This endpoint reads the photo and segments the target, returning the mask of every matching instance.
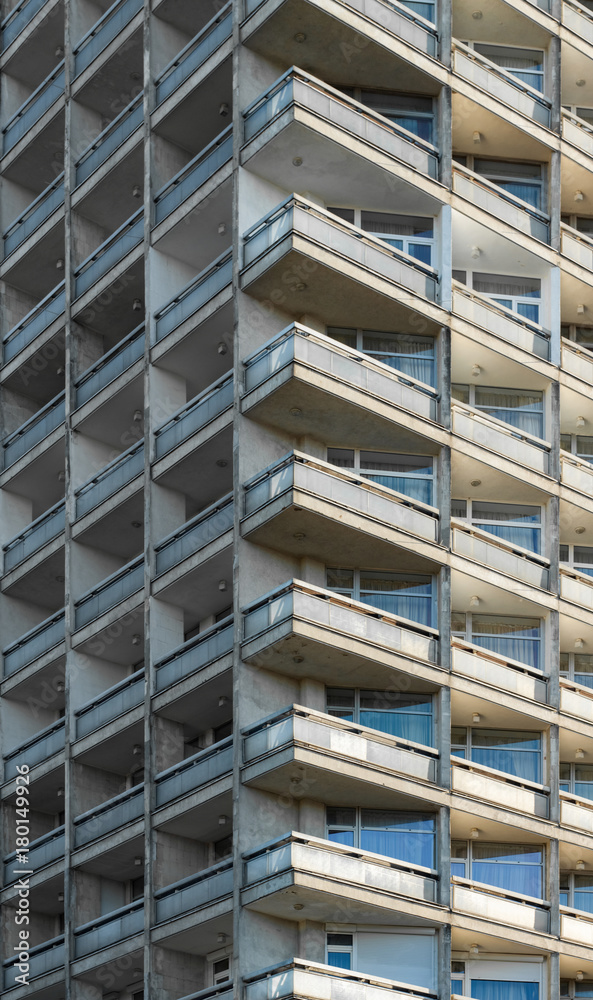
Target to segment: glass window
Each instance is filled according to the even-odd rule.
[[[540,323],[541,287],[541,282],[539,278],[531,278],[480,272],[466,272],[454,270],[453,277],[508,309],[528,320],[535,323]]]
[[[393,691],[383,691],[328,688],[326,693],[328,714],[362,725],[397,738],[405,739],[427,746],[432,746],[432,696],[428,694],[405,694]]]
[[[559,780],[560,790],[589,800],[593,800],[593,765],[573,763],[561,763],[560,767]]]
[[[471,986],[471,997],[475,1000],[539,1000],[539,982],[520,982],[472,979]]]
[[[514,76],[522,82],[542,93],[544,89],[543,71],[544,67],[544,56],[543,51],[539,50],[487,44],[475,42],[474,47],[475,51],[479,53],[502,69]]]
[[[408,376],[435,388],[435,339],[432,337],[392,332],[388,333],[344,328],[327,327],[327,335],[375,359]]]
[[[331,841],[416,865],[434,868],[435,814],[383,810],[327,807],[327,837]]]
[[[523,432],[542,439],[544,432],[544,418],[543,395],[542,391],[468,385],[452,384],[451,390],[453,399],[471,405],[497,419]]]
[[[476,763],[517,777],[529,781],[541,783],[541,766],[542,737],[540,733],[532,732],[480,729],[460,729],[456,727],[452,729],[452,753],[458,756],[462,756]]]
[[[569,544],[562,544],[559,553],[560,562],[579,571],[587,575],[593,576],[593,547]]]
[[[501,889],[516,892],[539,899],[543,898],[543,881],[544,849],[533,845],[513,844],[482,844],[470,842],[452,842],[451,849],[452,866],[451,875],[465,878]]]
[[[526,202],[534,208],[541,210],[543,205],[543,176],[542,165],[538,163],[516,163],[505,161],[477,158],[477,156],[474,160],[474,171],[511,194]]]
[[[511,660],[542,670],[544,665],[542,638],[543,634],[542,620],[535,618],[477,614],[466,614],[457,612],[452,615],[452,632],[472,643]]]
[[[391,614],[422,624],[430,626],[433,618],[433,578],[427,575],[396,573],[366,570],[347,570],[328,568],[327,573],[327,585],[329,589]]]
[[[593,436],[566,434],[561,434],[561,448],[579,458],[581,460],[593,464]]]
[[[460,501],[452,500],[452,516],[467,520],[472,524],[506,541],[539,554],[541,550],[541,508],[524,505],[501,503],[488,503],[476,500]]]
[[[560,653],[560,676],[567,678],[588,688],[593,688],[593,655],[589,654],[569,653]]]
[[[347,468],[385,487],[424,503],[432,504],[433,490],[433,459],[429,456],[402,455],[388,452],[381,452],[353,449],[328,448],[326,461],[340,468]]]
[[[589,350],[593,350],[593,327],[579,326],[576,325],[562,324],[561,329],[561,333],[563,337]]]
[[[360,102],[366,105],[389,120],[427,142],[433,143],[434,113],[433,99],[422,95],[416,95],[365,90],[361,90]]]
[[[433,219],[429,218],[399,215],[377,212],[361,211],[361,228],[365,231],[389,244],[396,249],[401,250],[428,265],[432,264],[432,251],[434,231]]]
[[[326,940],[326,961],[328,965],[336,968],[349,970],[352,969],[353,941],[353,934],[334,934],[328,933]]]

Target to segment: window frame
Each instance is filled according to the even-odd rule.
[[[547,51],[536,47],[502,44],[495,42],[484,42],[476,40],[464,42],[467,46],[483,58],[494,64],[502,73],[507,74],[517,80],[519,84],[542,96],[546,96],[547,70]],[[536,53],[541,53],[541,70],[530,70],[530,71],[499,66],[495,59],[480,50],[483,46],[508,50],[511,55],[514,50],[529,51]],[[538,76],[541,80],[541,90],[521,78],[517,73],[528,73],[533,76]]]
[[[372,450],[367,448],[338,448],[329,445],[326,452],[326,459],[327,463],[338,469],[346,469],[356,475],[374,482],[372,476],[389,476],[391,473],[378,469],[361,469],[361,454]],[[410,454],[406,457],[425,459],[427,464],[431,463],[432,471],[431,476],[418,473],[397,472],[392,475],[397,478],[422,480],[431,484],[431,500],[427,505],[432,507],[436,492],[435,457],[430,455],[424,456]],[[329,456],[329,451],[336,451],[351,452],[353,456],[353,466],[344,465],[340,466],[336,465]],[[405,457],[407,453],[385,452],[377,452],[395,460]],[[414,502],[423,503],[423,501],[417,500],[402,491],[392,490],[397,494],[407,496]],[[382,483],[375,483],[383,489],[392,489]]]
[[[593,577],[593,546],[583,545],[576,543],[560,543],[559,549],[560,557],[559,562],[561,566],[579,571],[585,575]],[[582,549],[590,549],[592,558],[590,563],[575,561],[574,554],[574,550],[579,548]],[[567,559],[562,559],[562,550],[567,549]]]
[[[576,910],[582,913],[593,914],[593,875],[590,876],[589,881],[592,887],[587,891],[591,899],[591,909],[583,909],[575,905],[575,892],[582,891],[575,887],[576,878],[583,877],[581,872],[572,870],[562,870],[559,877],[560,881],[560,885],[559,889],[560,895],[560,906],[565,906]],[[567,901],[562,903],[562,897],[564,894],[563,883],[567,884]]]
[[[577,451],[579,437],[589,437],[593,439],[593,435],[589,434],[584,434],[580,435],[575,433],[561,433],[561,450],[577,459],[581,462],[584,462],[589,465],[593,465],[593,452],[590,456]],[[571,451],[563,447],[563,443],[566,444],[566,438],[570,436]]]
[[[463,864],[465,868],[465,875],[455,875],[452,870],[452,878],[457,877],[473,881],[480,885],[486,885],[503,892],[493,883],[484,882],[475,878],[473,872],[474,863],[488,863],[481,859],[474,858],[474,848],[478,847],[499,846],[497,842],[485,842],[477,844],[470,840],[459,840],[451,838],[451,866],[458,864]],[[547,856],[545,843],[537,845],[509,842],[509,846],[537,848],[541,851],[541,861],[538,865],[534,862],[527,862],[524,864],[541,869],[541,889],[545,892],[546,888]],[[465,860],[453,858],[454,846],[465,846],[466,851]],[[545,903],[545,896],[536,897],[529,897],[539,899]],[[515,863],[520,866],[520,861]]]
[[[567,652],[560,651],[560,657],[559,676],[590,691],[593,687],[593,654],[582,654],[571,651]],[[592,669],[590,674],[591,680],[591,685],[587,684],[576,679],[578,675],[584,676],[577,668],[577,656],[581,655],[586,656],[590,656],[592,661],[591,665]],[[563,668],[563,658],[568,657],[566,668]]]
[[[465,632],[463,633],[452,627],[451,632],[452,637],[457,637],[484,650],[486,654],[492,651],[475,640],[475,636],[486,636],[492,634],[474,631],[473,624],[474,614],[470,611],[465,612],[452,609],[452,616],[465,616]],[[540,670],[544,673],[546,643],[545,638],[546,619],[540,617],[540,634],[535,637],[530,636],[528,640],[539,643],[538,661],[542,666],[534,668]],[[532,620],[527,616],[520,616],[490,615],[478,612],[475,617],[485,617],[508,618],[511,625],[513,621]]]
[[[420,836],[432,839],[432,865],[425,866],[407,859],[385,854],[362,847],[362,832],[367,831],[377,831],[386,830],[388,827],[374,826],[363,826],[362,815],[364,811],[375,811],[366,807],[352,806],[338,807],[326,806],[325,819],[325,839],[332,843],[339,843],[339,841],[333,841],[330,836],[330,832],[343,833],[352,832],[353,838],[352,849],[368,854],[383,857],[395,862],[399,862],[416,867],[425,868],[436,874],[437,870],[435,866],[437,849],[437,842],[439,818],[438,812],[433,813],[420,811],[416,814],[424,820],[432,816],[434,825],[432,832],[419,831]],[[354,813],[354,821],[352,825],[344,823],[329,823],[328,810],[333,808],[342,808],[350,810]],[[414,810],[382,809],[378,811],[396,814],[415,815]]]
[[[547,178],[546,163],[537,161],[496,159],[496,157],[477,156],[473,154],[460,154],[459,161],[463,160],[463,165],[480,177],[501,188],[503,192],[518,199],[535,211],[546,213],[547,199]],[[540,170],[540,178],[522,178],[513,173],[511,168],[508,174],[496,174],[492,175],[486,171],[477,170],[477,164],[483,161],[495,161],[512,168],[513,164],[521,165],[538,166]],[[538,204],[534,206],[502,186],[499,181],[515,183],[520,182],[531,184],[539,191]],[[453,154],[453,170],[458,158]]]
[[[432,237],[410,236],[385,233],[377,233],[370,229],[364,228],[362,222],[362,214],[371,210],[358,207],[333,205],[326,208],[327,212],[350,223],[367,235],[372,237],[405,254],[422,266],[426,266],[434,269],[433,261],[437,248],[437,216],[418,216],[404,213],[386,212],[377,212],[376,214],[391,216],[395,219],[402,219],[407,217],[411,219],[421,218],[432,223]],[[409,249],[412,244],[429,247],[430,253],[430,261],[425,261],[415,256]],[[343,218],[338,212],[353,212],[353,221]],[[400,242],[402,246],[395,245]]]
[[[429,622],[425,624],[430,628],[434,628],[433,622],[437,620],[438,602],[438,578],[435,574],[421,573],[400,573],[383,569],[377,570],[368,567],[360,568],[338,567],[326,567],[326,589],[332,592],[349,598],[377,611],[383,611],[375,604],[369,604],[361,596],[361,589],[360,582],[361,574],[384,574],[395,580],[409,581],[411,577],[421,577],[427,581],[430,580],[431,590],[431,595],[417,595],[428,601],[429,611]],[[352,588],[330,586],[327,580],[327,573],[339,570],[352,573],[354,583]],[[425,623],[405,618],[405,616],[395,612],[383,612],[387,614],[393,614],[397,617],[424,628]]]
[[[544,777],[547,770],[547,749],[544,731],[534,730],[517,730],[498,728],[493,730],[489,727],[452,726],[451,743],[451,754],[456,757],[496,771],[501,774],[517,778],[518,781],[525,781],[537,785],[545,785]],[[540,739],[540,751],[516,749],[512,752],[531,754],[539,754],[539,780],[525,779],[510,772],[501,770],[490,765],[482,764],[478,761],[474,761],[471,755],[473,749],[497,749],[496,745],[490,747],[486,744],[473,748],[473,735],[474,731],[480,733],[494,732],[509,733],[531,733],[534,737],[538,735]],[[453,730],[464,730],[466,734],[466,743],[464,748],[462,743],[453,742]],[[460,756],[457,749],[466,749],[464,758]],[[500,748],[504,750],[505,745],[501,743]]]
[[[474,277],[486,273],[495,274],[500,278],[515,279],[519,276],[492,272],[485,272],[453,267],[453,278],[459,281],[477,294],[483,296],[499,306],[508,310],[525,322],[534,324],[538,326],[542,326],[542,313],[544,302],[542,291],[542,278],[535,276],[531,279],[540,281],[540,297],[524,295],[499,295],[474,289]],[[521,305],[537,305],[537,319],[534,320],[521,314],[517,307]],[[464,274],[464,278],[455,278],[455,272]],[[506,305],[501,300],[509,300],[512,305]],[[525,278],[532,277],[526,274]]]
[[[401,692],[389,691],[382,692],[377,689],[355,688],[344,688],[325,686],[326,699],[326,713],[336,718],[344,718],[337,713],[348,709],[344,706],[331,706],[329,691],[336,691],[353,692],[352,723],[359,725],[366,725],[360,721],[361,711],[361,695],[367,693],[385,694],[388,699]],[[428,694],[406,691],[400,693],[405,697],[416,696],[427,699],[430,703],[430,712],[417,712],[416,716],[426,717],[429,721],[431,742],[427,744],[419,744],[433,748],[435,737],[435,724],[436,694]],[[387,735],[385,730],[372,730]],[[393,737],[397,739],[405,739],[402,737]],[[385,709],[386,714],[389,709]]]
[[[496,521],[495,519],[477,518],[473,517],[473,503],[485,506],[492,504],[504,506],[505,502],[490,500],[484,501],[473,498],[455,498],[451,497],[451,504],[464,502],[466,506],[466,516],[453,515],[458,519],[484,531],[503,542],[507,541],[488,529],[484,524],[503,524],[509,527],[524,527],[528,526],[539,530],[539,548],[542,549],[542,543],[546,536],[545,531],[545,506],[527,504],[513,505],[516,506],[533,507],[533,511],[539,511],[539,522],[534,522],[530,525],[516,521]],[[525,549],[537,555],[542,555],[542,552],[535,549]],[[506,544],[517,545],[519,543],[508,542]],[[524,549],[524,546],[517,546]]]
[[[380,363],[386,365],[393,371],[398,372],[403,379],[414,379],[414,383],[427,386],[432,390],[436,389],[437,374],[439,359],[439,337],[422,334],[403,334],[398,331],[381,331],[368,329],[331,326],[326,326],[325,334],[339,343],[344,343],[335,334],[350,335],[354,337],[354,349]],[[409,375],[399,368],[395,367],[375,356],[378,352],[367,351],[364,347],[364,336],[391,337],[406,336],[430,339],[434,346],[432,359],[423,358],[432,365],[432,382],[424,382]],[[386,357],[399,358],[414,357],[414,354],[406,355],[401,352],[396,351],[392,353],[382,352]]]
[[[564,791],[568,794],[583,799],[588,802],[593,801],[593,765],[587,763],[583,764],[575,761],[563,761],[561,760],[559,764],[559,791]],[[583,796],[578,793],[574,790],[577,784],[576,773],[576,767],[590,767],[592,771],[591,782],[591,797]],[[569,767],[569,776],[568,780],[562,777],[562,770]],[[589,782],[577,782],[580,784],[589,784]],[[562,786],[568,784],[568,789]]]
[[[493,419],[499,420],[518,434],[527,434],[540,440],[545,440],[547,418],[546,407],[546,394],[544,390],[523,389],[514,387],[492,386],[470,383],[457,383],[453,382],[450,388],[468,389],[468,404],[480,412]],[[475,403],[476,391],[481,389],[492,392],[499,390],[503,392],[515,391],[529,393],[541,393],[541,435],[534,435],[501,419],[488,412],[493,409],[515,409],[520,412],[520,407],[513,408],[500,406],[496,407]],[[539,414],[540,410],[523,411],[530,414]],[[459,402],[464,405],[461,401],[457,401],[452,393],[452,404]]]

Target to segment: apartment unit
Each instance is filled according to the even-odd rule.
[[[2,0],[0,193],[2,318],[0,519],[1,739],[3,1000],[263,1000],[296,997],[306,1000],[563,1000],[593,997],[593,4],[574,0],[260,0]]]

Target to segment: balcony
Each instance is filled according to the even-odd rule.
[[[455,73],[497,101],[531,119],[540,125],[549,128],[551,119],[551,102],[537,91],[466,45],[456,39],[453,44],[453,69]],[[479,100],[478,94],[475,99]]]
[[[74,957],[79,958],[120,943],[131,936],[142,933],[144,929],[144,903],[141,899],[90,922],[84,924],[74,930]]]
[[[456,793],[478,799],[505,809],[545,819],[548,815],[548,803],[549,789],[542,785],[498,771],[492,768],[453,756],[451,760],[452,768],[452,790]]]
[[[232,774],[233,762],[233,740],[231,736],[163,771],[155,777],[155,803],[157,808],[168,804],[193,792],[202,787],[211,783],[224,776]]]
[[[14,464],[35,446],[41,442],[64,423],[65,417],[65,394],[62,392],[42,408],[15,431],[3,440],[3,466],[5,470]]]
[[[8,781],[17,776],[17,767],[26,764],[30,769],[39,764],[46,761],[65,748],[65,723],[63,718],[42,730],[4,755],[4,782]]]
[[[320,410],[329,439],[361,439],[371,413],[377,418],[368,425],[367,447],[392,447],[395,423],[434,439],[438,433],[435,423],[438,419],[438,395],[432,387],[400,373],[389,366],[298,324],[292,324],[245,359],[245,387],[242,399],[242,411],[251,417],[293,433],[317,433]],[[292,412],[296,407],[299,411],[296,422]],[[360,419],[364,410],[365,420]]]
[[[155,665],[156,673],[155,687],[157,692],[163,691],[182,680],[200,671],[210,664],[231,653],[233,648],[233,620],[225,619],[203,633],[183,644],[165,658]]]
[[[161,541],[155,548],[156,560],[156,572],[159,576],[176,566],[228,532],[232,531],[234,520],[234,511],[233,494],[228,495],[212,505]]]
[[[593,690],[574,682],[561,677],[560,680],[560,710],[562,713],[593,724]]]
[[[144,472],[144,447],[143,442],[139,442],[124,452],[108,465],[95,477],[76,490],[76,518],[81,517],[118,492]]]
[[[103,615],[142,590],[144,586],[144,564],[143,557],[139,557],[112,574],[97,586],[75,601],[75,628],[79,629]]]
[[[482,176],[460,165],[455,163],[452,176],[453,192],[466,201],[470,207],[470,215],[476,208],[482,210],[492,217],[498,232],[501,223],[521,233],[547,244],[549,240],[549,216]]]
[[[561,481],[562,485],[568,487],[586,495],[590,496],[593,491],[593,465],[587,461],[579,459],[577,456],[561,450],[560,455]]]
[[[429,143],[313,76],[293,67],[244,111],[244,143],[241,160],[271,180],[279,177],[272,164],[276,137],[287,128],[300,131],[305,128],[316,133],[316,149],[319,169],[323,164],[328,170],[327,185],[319,193],[330,199],[332,188],[335,193],[339,179],[330,168],[329,158],[335,159],[336,143],[369,159],[368,168],[374,167],[378,151],[388,156],[392,164],[381,158],[381,168],[393,172],[403,166],[432,179],[438,179],[438,150]],[[285,177],[283,186],[290,189],[294,185]],[[323,178],[316,174],[316,185],[324,184]],[[414,176],[406,172],[407,179],[413,182]],[[283,164],[283,171],[291,169]],[[358,158],[357,169],[362,166]],[[354,179],[349,176],[350,186]]]
[[[160,342],[173,331],[179,327],[227,286],[232,282],[232,252],[227,250],[187,285],[159,311],[155,314],[156,328],[156,343]]]
[[[99,696],[76,710],[76,738],[78,739],[98,729],[134,708],[143,703],[144,697],[144,670],[140,669],[107,690]]]
[[[580,39],[583,39],[593,45],[593,23],[590,10],[574,0],[563,0],[562,5],[562,21],[563,25]]]
[[[157,458],[163,457],[180,444],[204,428],[216,418],[232,407],[233,401],[233,373],[224,376],[175,413],[169,420],[155,431],[155,449]]]
[[[64,611],[60,611],[20,637],[17,641],[5,646],[2,652],[3,658],[3,674],[5,678],[10,676],[22,668],[39,659],[64,642],[65,634],[65,628]]]
[[[65,950],[64,935],[61,935],[30,949],[29,956],[29,966],[28,975],[31,980],[57,970],[62,970],[62,979],[64,974]],[[3,961],[3,984],[5,991],[20,985],[16,978],[22,974],[19,969],[19,956]]]
[[[118,149],[143,123],[144,117],[142,94],[139,94],[110,123],[85,150],[75,163],[75,182],[77,188],[106,161],[114,151]]]
[[[185,46],[172,62],[170,62],[155,81],[157,107],[178,88],[215,53],[232,34],[232,20],[231,3],[227,3],[215,17],[211,19],[197,35]]]
[[[113,268],[126,256],[142,243],[144,238],[144,224],[143,209],[140,209],[121,226],[75,269],[75,298],[79,298],[83,294]]]
[[[80,407],[127,370],[144,356],[144,324],[141,324],[81,375],[76,381],[76,408]]]
[[[223,861],[217,865],[181,880],[154,893],[155,905],[155,920],[158,925],[170,921],[178,917],[228,899],[233,895],[233,861]]]
[[[298,313],[318,310],[320,301],[329,310],[334,300],[351,296],[352,282],[358,287],[365,286],[376,295],[389,297],[392,323],[394,304],[405,300],[407,318],[415,298],[430,315],[430,305],[437,301],[438,277],[436,270],[345,221],[294,194],[244,234],[243,263],[241,274],[241,288],[256,297],[270,298],[289,311],[298,298]],[[365,325],[356,323],[350,310],[351,325]],[[301,273],[305,273],[306,281],[302,280]]]
[[[503,306],[499,305],[487,296],[471,290],[466,286],[454,280],[452,284],[453,292],[453,300],[452,311],[454,316],[479,328],[480,334],[484,331],[497,337],[507,344],[512,345],[545,360],[549,360],[550,352],[550,334],[542,327],[522,317]]]
[[[593,130],[590,125],[582,119],[567,110],[562,109],[562,138],[571,146],[580,152],[582,151],[588,157],[593,157]]]
[[[560,791],[560,821],[561,825],[583,832],[589,835],[593,835],[593,801],[564,791]]]
[[[3,233],[4,256],[6,257],[16,249],[58,209],[64,204],[64,174],[62,173],[27,207]]]
[[[62,60],[7,122],[3,129],[3,154],[6,155],[17,143],[24,136],[28,134],[43,115],[64,95],[65,77],[64,61]]]
[[[542,671],[474,644],[455,638],[452,642],[452,668],[455,673],[475,681],[542,704],[547,704],[547,680]]]
[[[562,939],[590,948],[593,947],[593,915],[582,911],[561,906],[560,909],[560,934]]]
[[[589,350],[583,349],[577,344],[562,337],[561,346],[562,357],[561,364],[562,370],[566,372],[590,386],[593,385],[593,356]]]
[[[420,904],[435,902],[438,874],[434,870],[298,833],[292,832],[244,854],[242,903],[287,919],[300,919],[287,901],[299,901],[301,896],[315,902],[320,921],[325,916],[321,907],[326,897],[327,919],[332,919],[331,908],[337,900],[347,896],[354,910],[359,899],[368,915],[373,903],[385,914],[390,910],[405,913],[411,912],[405,902],[406,898]],[[420,907],[428,917],[432,908]]]
[[[104,803],[74,818],[74,848],[80,848],[117,830],[143,817],[144,813],[144,785],[139,785],[127,790]]]
[[[456,402],[451,406],[453,431],[462,438],[470,441],[479,446],[481,452],[479,457],[482,461],[486,459],[484,452],[492,452],[496,457],[490,461],[497,461],[501,457],[544,475],[548,475],[549,454],[551,446],[548,442],[503,422],[468,404]]]
[[[362,477],[294,451],[246,483],[244,489],[244,515],[241,522],[243,536],[259,544],[300,555],[309,554],[332,564],[347,551],[355,564],[370,558],[372,564],[391,566],[394,557],[386,542],[412,551],[419,559],[439,560],[441,556],[438,550],[439,516],[437,509],[383,487]]]
[[[17,881],[22,873],[22,867],[32,869],[36,874],[46,867],[64,856],[65,844],[64,826],[63,825],[42,836],[31,841],[29,845],[26,865],[21,865],[21,872],[17,864],[17,852],[13,852],[4,858],[4,887],[8,886]]]
[[[2,35],[2,51],[6,50],[9,46],[23,31],[45,4],[47,0],[20,0],[1,23],[0,28]]]
[[[589,271],[593,270],[593,239],[590,237],[563,223],[561,225],[561,254],[581,267]]]
[[[420,672],[420,664],[435,663],[438,650],[438,631],[377,610],[329,591],[295,580],[280,587],[243,609],[243,633],[242,656],[248,662],[262,665],[269,661],[274,670],[294,677],[310,676],[311,664],[315,664],[318,678],[337,683],[344,681],[344,671],[353,669],[353,662],[368,665],[368,682],[379,663]],[[308,661],[300,668],[305,653]]]
[[[84,36],[74,51],[74,65],[73,80],[75,80],[112,41],[117,38],[138,12],[143,9],[143,0],[116,0],[90,30]]]
[[[342,1000],[359,1000],[363,997],[371,997],[375,1000],[436,1000],[436,994],[424,988],[371,976],[350,970],[343,970],[317,963],[296,959],[288,963],[244,977],[246,1000],[267,1000],[271,997],[278,998],[302,997],[308,1000],[326,1000],[337,996]]]
[[[480,919],[518,927],[523,930],[529,930],[547,934],[549,930],[549,904],[528,896],[476,882],[455,877],[452,880],[452,909],[471,915]]]
[[[165,185],[155,195],[155,224],[163,221],[207,181],[226,163],[232,159],[233,145],[232,126],[229,126],[195,157]]]
[[[3,565],[4,575],[42,548],[65,531],[65,506],[64,501],[60,501],[41,516],[31,523],[24,532],[14,538],[3,547],[4,558]]]
[[[435,782],[438,752],[432,748],[398,738],[297,705],[294,705],[243,730],[243,782],[282,795],[295,778],[295,766],[307,767],[307,780],[315,789],[315,797],[329,804],[351,801],[354,781],[374,782],[391,789],[398,787],[393,778],[411,779],[415,782]]]
[[[62,282],[33,309],[25,316],[21,322],[10,330],[3,339],[3,359],[5,364],[14,358],[64,314],[65,306],[65,296],[64,283]]]
[[[212,987],[208,987],[205,989],[184,997],[180,1000],[233,1000],[233,980],[226,980],[219,985]]]
[[[593,606],[593,578],[585,573],[583,573],[578,570],[563,566],[560,566],[560,597],[564,600],[583,607],[590,611]]]
[[[480,564],[480,574],[484,567],[511,577],[526,585],[545,589],[549,588],[549,572],[550,560],[520,546],[497,537],[487,531],[456,518],[451,518],[452,536],[452,549],[455,554]],[[463,571],[466,567],[459,562],[458,567]]]

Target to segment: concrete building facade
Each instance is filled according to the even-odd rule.
[[[593,996],[593,6],[573,0],[234,0],[2,0],[0,73],[1,127],[2,461],[0,487],[2,669],[0,683],[2,778],[1,996],[10,1000],[262,1000],[295,997],[311,1000],[574,1000]]]

